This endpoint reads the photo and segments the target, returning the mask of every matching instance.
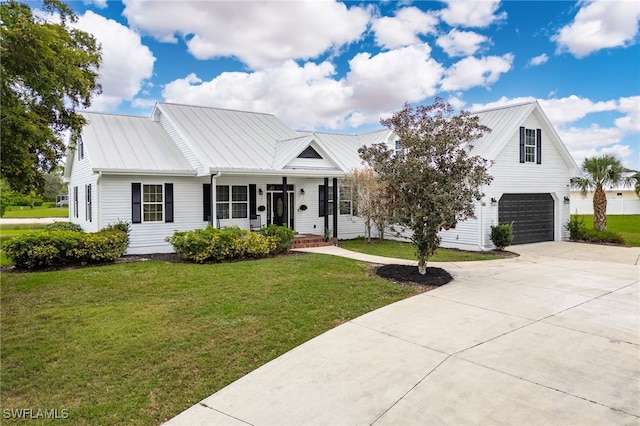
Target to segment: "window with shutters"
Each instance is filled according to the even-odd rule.
[[[235,219],[244,218],[248,218],[249,197],[248,186],[232,186],[220,185],[216,187],[216,205],[217,219],[227,219],[231,218]]]

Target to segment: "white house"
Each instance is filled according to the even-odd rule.
[[[173,251],[165,239],[175,231],[201,228],[209,224],[222,227],[234,224],[246,229],[271,224],[286,224],[301,234],[324,234],[326,229],[334,236],[344,239],[364,234],[363,221],[353,214],[354,206],[349,189],[341,184],[341,180],[362,163],[356,150],[363,145],[383,143],[395,148],[397,137],[389,130],[353,135],[298,131],[290,129],[274,115],[158,102],[150,118],[84,112],[88,123],[76,140],[76,148],[68,152],[65,179],[69,186],[70,221],[81,225],[85,231],[96,231],[119,220],[131,222],[129,255]],[[490,224],[514,221],[515,243],[566,239],[563,225],[569,217],[569,178],[577,175],[577,167],[538,104],[533,102],[478,113],[482,122],[494,131],[476,142],[472,152],[493,161],[490,172],[496,179],[485,191],[484,205],[476,206],[477,219],[461,222],[456,229],[443,233],[443,246],[480,250],[494,248],[489,240]]]

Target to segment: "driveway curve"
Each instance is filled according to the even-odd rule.
[[[640,248],[623,248],[570,243],[541,243],[510,247],[520,257],[494,261],[437,264],[452,273],[454,280],[445,286],[373,311],[320,335],[254,371],[171,419],[167,425],[336,425],[546,424],[619,424],[640,425]],[[376,262],[395,263],[329,248],[316,251]]]

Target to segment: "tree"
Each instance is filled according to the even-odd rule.
[[[371,229],[375,225],[378,231],[379,240],[384,239],[384,230],[389,218],[389,211],[386,201],[386,193],[385,188],[374,170],[370,167],[354,170],[351,176],[346,179],[346,183],[351,187],[355,205],[357,206],[357,215],[363,218],[365,226],[365,241],[371,242]]]
[[[488,161],[478,156],[470,156],[471,142],[491,130],[479,123],[478,117],[464,111],[454,116],[452,106],[436,97],[434,104],[427,106],[418,106],[415,110],[408,104],[401,110],[380,122],[398,135],[403,147],[398,153],[382,143],[359,149],[361,158],[369,164],[389,190],[389,197],[395,223],[412,231],[411,240],[415,247],[420,274],[426,273],[428,259],[438,247],[440,242],[439,231],[454,228],[458,221],[474,217],[474,202],[482,199],[481,187],[490,183],[492,179],[487,170]]]
[[[604,187],[619,186],[617,185],[630,186],[637,180],[634,176],[630,176],[620,161],[615,156],[608,154],[600,156],[585,158],[582,165],[583,176],[574,178],[571,181],[572,186],[580,190],[583,196],[587,196],[587,192],[594,191],[593,200],[593,207],[594,217],[593,219],[594,229],[602,231],[607,229],[607,220],[606,215],[607,201]]]
[[[91,34],[69,27],[77,18],[70,8],[59,0],[44,0],[45,9],[50,19],[36,17],[28,5],[12,1],[0,3],[0,66],[2,77],[0,87],[0,113],[2,142],[0,150],[2,175],[13,189],[23,194],[33,190],[41,191],[44,184],[43,175],[57,165],[65,150],[64,133],[79,133],[85,121],[75,109],[90,106],[92,93],[100,93],[101,88],[97,81],[101,57],[99,44]],[[50,22],[57,16],[59,23]]]
[[[44,175],[44,184],[42,194],[43,199],[46,201],[57,201],[57,195],[64,193],[67,191],[66,185],[63,181],[61,170],[58,168],[54,168],[51,172]]]

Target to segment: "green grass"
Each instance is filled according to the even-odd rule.
[[[68,409],[70,424],[158,424],[274,358],[333,327],[372,310],[415,294],[415,289],[386,282],[369,274],[365,263],[339,257],[316,255],[294,255],[278,258],[223,264],[199,265],[152,261],[39,273],[5,273],[1,275],[1,363],[0,404],[3,409],[33,408]]]
[[[607,230],[619,233],[624,239],[626,244],[631,246],[640,247],[640,215],[607,215]],[[583,218],[585,226],[589,229],[593,229],[593,215],[578,215]]]
[[[68,207],[51,207],[56,203],[46,203],[42,206],[37,206],[32,209],[30,207],[20,206],[10,206],[2,217],[5,218],[32,218],[55,217],[68,217],[69,213]]]
[[[352,240],[344,240],[339,242],[340,246],[348,250],[374,255],[401,259],[416,260],[415,251],[413,244],[398,241],[386,240],[381,243],[377,241],[373,241],[370,243],[365,242],[364,239],[356,239]],[[483,260],[493,260],[503,258],[507,255],[495,252],[475,252],[452,249],[440,248],[436,252],[429,260],[429,262],[453,262]]]

